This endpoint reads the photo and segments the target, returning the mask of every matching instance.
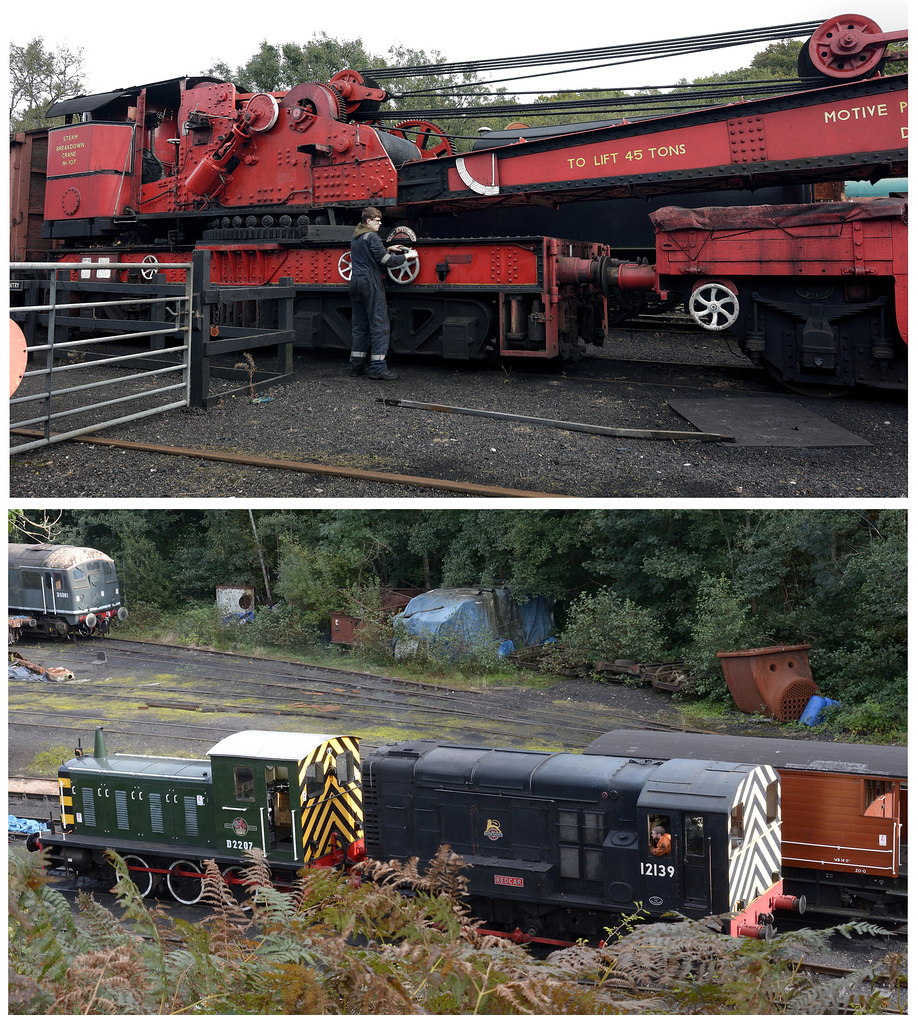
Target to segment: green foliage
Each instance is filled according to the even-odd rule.
[[[884,701],[869,697],[861,702],[851,705],[844,704],[827,708],[824,717],[826,727],[841,732],[869,737],[873,742],[882,742],[884,738],[895,737],[901,734],[903,726],[903,719],[906,709],[902,704],[895,701]],[[903,678],[894,682],[891,687],[901,692],[907,692],[907,680]]]
[[[522,948],[480,933],[463,902],[463,864],[444,846],[422,872],[417,861],[365,864],[366,885],[332,870],[306,870],[288,892],[274,889],[266,858],[256,849],[242,869],[243,888],[228,886],[213,860],[206,863],[203,902],[212,912],[200,923],[171,918],[164,907],[142,900],[120,857],[109,853],[120,912],[115,915],[84,893],[73,910],[62,894],[50,888],[40,854],[13,854],[9,859],[9,1012],[20,1015],[97,1013],[147,1015],[197,1014],[494,1015],[646,1013],[827,1014],[897,1010],[905,982],[903,957],[895,953],[843,980],[813,979],[798,968],[812,952],[826,952],[832,934],[885,934],[873,925],[844,925],[827,932],[797,931],[767,941],[735,939],[721,933],[720,919],[638,925],[639,912],[612,930],[603,950],[577,945],[537,961]],[[875,992],[866,1002],[852,997],[853,983],[872,981],[887,974],[891,996]]]
[[[237,87],[246,92],[287,90],[300,83],[327,83],[335,73],[346,68],[362,69],[379,64],[381,59],[369,56],[361,39],[345,40],[332,39],[322,31],[305,44],[294,43],[274,44],[263,40],[258,51],[243,65],[233,70],[221,62],[209,69],[209,73],[233,82]]]
[[[715,578],[703,576],[700,584],[693,637],[689,658],[696,671],[692,690],[715,699],[729,699],[729,691],[716,652],[742,650],[753,646],[757,633],[750,623],[748,602],[732,581],[722,576]]]
[[[487,629],[468,629],[445,626],[435,634],[422,638],[409,634],[399,623],[393,628],[393,646],[399,661],[429,675],[441,675],[447,672],[468,676],[499,672],[506,666],[498,654],[498,642]]]
[[[227,643],[234,627],[223,624],[214,605],[197,606],[189,605],[181,618],[179,625],[180,632],[178,638],[179,642],[192,646],[219,647]]]
[[[60,744],[35,754],[27,767],[27,772],[37,777],[57,777],[58,770],[63,762],[73,756],[73,747],[64,744]]]
[[[75,913],[60,893],[48,888],[39,856],[10,857],[10,1012],[22,1014],[121,1013],[165,1015],[178,1013],[481,1014],[592,1012],[598,1004],[590,992],[558,985],[555,972],[543,971],[519,948],[478,933],[461,900],[460,864],[444,849],[421,874],[416,863],[366,866],[375,884],[359,886],[332,870],[307,871],[288,893],[273,889],[265,858],[257,850],[243,873],[242,905],[213,862],[207,862],[204,900],[213,912],[200,924],[174,919],[141,899],[119,856],[110,854],[121,913],[118,917],[84,896]]]
[[[14,132],[48,128],[51,123],[63,123],[63,118],[50,122],[44,118],[45,111],[58,99],[79,93],[83,86],[82,79],[84,72],[82,49],[63,46],[54,51],[48,50],[42,37],[35,37],[23,47],[10,42],[9,50],[9,79],[10,131]]]
[[[323,547],[292,544],[286,547],[279,562],[276,592],[295,608],[302,622],[317,628],[326,627],[333,611],[341,611],[345,592],[357,572],[357,561],[351,552],[329,550]]]
[[[256,609],[254,622],[239,625],[235,630],[236,641],[250,647],[256,645],[284,648],[289,647],[308,647],[319,643],[321,639],[318,627],[299,612],[297,608],[287,602],[280,602],[271,608],[261,607]]]
[[[508,586],[517,594],[555,597],[558,628],[577,627],[570,639],[583,648],[584,660],[664,660],[681,657],[702,670],[697,696],[729,700],[716,655],[718,650],[808,643],[814,676],[824,694],[840,701],[848,712],[870,699],[883,710],[864,713],[879,728],[907,702],[907,516],[900,509],[836,509],[494,510],[353,509],[322,511],[279,510],[254,512],[259,542],[277,610],[269,616],[256,542],[247,510],[89,510],[60,513],[55,540],[98,547],[115,557],[132,617],[129,628],[155,618],[153,609],[178,613],[188,624],[178,631],[199,642],[311,643],[327,629],[331,612],[353,612],[373,621],[360,656],[390,660],[386,619],[375,620],[379,587]],[[202,611],[214,604],[216,586],[231,581],[258,586],[256,629],[224,637],[215,618]],[[603,594],[613,618],[588,623],[588,601]],[[20,510],[35,524],[45,521],[36,511]],[[483,647],[479,661],[489,666],[492,653]]]
[[[550,652],[545,661],[546,668],[555,665],[558,671],[569,665],[591,665],[598,660],[612,660],[623,658],[638,662],[662,660],[665,652],[665,637],[663,629],[652,611],[636,604],[630,599],[609,588],[602,588],[595,593],[583,593],[572,603],[568,612],[567,625],[558,635],[559,649],[557,654]]]
[[[160,606],[151,602],[140,599],[129,601],[129,617],[124,624],[117,628],[125,635],[135,635],[142,636],[157,633],[163,626],[165,618],[164,609]]]

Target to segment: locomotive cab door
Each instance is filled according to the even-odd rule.
[[[43,606],[45,613],[58,614],[59,611],[67,611],[70,597],[66,574],[58,569],[41,569]]]
[[[704,814],[682,813],[682,857],[683,903],[687,916],[709,913],[713,910],[713,897],[711,880],[710,837],[707,833],[707,824]]]
[[[215,782],[219,781],[219,791],[216,787],[217,844],[220,849],[240,855],[257,846],[268,856],[277,859],[294,859],[294,821],[290,802],[289,765],[266,765],[263,761],[234,758],[223,769],[215,771]]]
[[[644,817],[644,833],[642,837],[639,829],[638,841],[644,845],[644,853],[639,859],[640,884],[646,908],[655,915],[663,911],[678,910],[680,902],[680,864],[679,857],[681,845],[677,827],[679,818],[668,811],[657,812],[649,810]]]

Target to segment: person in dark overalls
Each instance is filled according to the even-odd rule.
[[[389,320],[382,274],[385,269],[399,267],[405,263],[404,246],[385,247],[378,235],[382,217],[380,211],[372,206],[363,210],[360,223],[355,229],[351,243],[351,275],[349,291],[352,308],[352,348],[350,356],[350,375],[357,376],[365,372],[373,380],[396,380],[398,375],[387,369],[386,360],[389,344]]]

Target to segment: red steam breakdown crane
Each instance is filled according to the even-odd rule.
[[[414,254],[388,281],[393,354],[424,354],[483,363],[500,358],[574,358],[603,343],[610,325],[639,309],[683,305],[702,328],[734,334],[748,357],[791,388],[833,395],[858,386],[906,388],[906,204],[902,200],[734,205],[730,193],[907,175],[907,75],[880,76],[889,43],[907,38],[904,32],[885,33],[870,19],[846,14],[819,27],[800,54],[801,92],[624,123],[601,123],[598,127],[490,132],[460,156],[437,126],[418,119],[386,132],[375,118],[389,94],[357,71],[342,71],[327,84],[303,83],[284,93],[240,93],[229,83],[206,79],[180,79],[59,102],[47,112],[71,122],[48,132],[43,239],[62,259],[85,263],[103,259],[150,264],[187,261],[197,249],[209,251],[212,280],[221,285],[261,285],[290,278],[296,285],[294,320],[298,346],[350,348],[349,240],[364,205],[377,205],[393,228],[388,238],[409,244]],[[635,214],[653,229],[652,261],[628,259],[633,247],[621,235],[618,211]],[[719,205],[685,206],[681,195],[714,192]],[[565,230],[585,208],[601,212],[587,229]],[[538,230],[538,214],[550,215],[558,232]],[[508,215],[515,230],[500,230]]]

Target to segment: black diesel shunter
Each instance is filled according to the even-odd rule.
[[[692,760],[669,761],[443,745],[432,740],[382,746],[362,760],[366,856],[383,862],[418,857],[421,872],[444,844],[465,863],[460,874],[468,878],[466,901],[475,915],[494,929],[518,936],[603,937],[603,930],[639,908],[652,918],[672,914],[695,918],[721,913],[732,935],[770,935],[771,912],[777,908],[802,909],[792,897],[784,896],[780,873],[780,814],[778,774],[767,766]],[[672,849],[664,856],[654,855],[650,831],[658,824],[671,836]]]

